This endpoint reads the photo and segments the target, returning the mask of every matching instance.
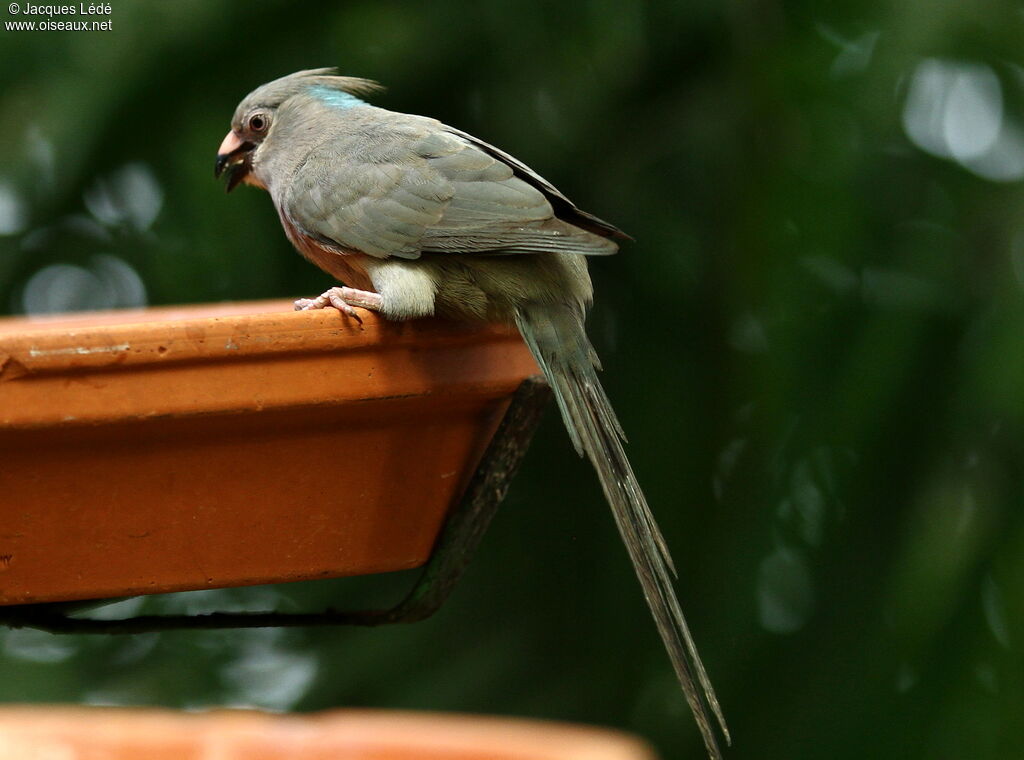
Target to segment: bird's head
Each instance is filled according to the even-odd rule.
[[[264,185],[253,173],[254,158],[261,145],[274,133],[275,122],[283,105],[296,96],[308,95],[337,104],[346,99],[354,103],[361,103],[356,96],[368,94],[379,90],[380,86],[371,80],[337,75],[334,68],[321,68],[297,72],[262,85],[251,92],[238,104],[231,122],[231,129],[219,147],[215,167],[215,178],[227,174],[226,191],[230,191],[243,182],[260,187]]]

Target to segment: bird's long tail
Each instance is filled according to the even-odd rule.
[[[597,376],[599,361],[584,331],[582,315],[568,305],[528,304],[516,311],[516,323],[525,341],[552,388],[566,427],[578,453],[586,455],[594,466],[665,646],[711,758],[717,760],[721,758],[711,717],[712,713],[728,744],[730,737],[720,706],[697,651],[674,591],[672,582],[675,571],[669,553],[623,449],[624,434]]]

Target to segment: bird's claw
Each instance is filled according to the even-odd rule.
[[[353,303],[364,308],[380,308],[380,296],[375,293],[344,287],[334,287],[315,298],[309,298],[297,299],[294,303],[295,310],[311,310],[332,307],[362,324],[362,320],[358,313],[353,306]]]

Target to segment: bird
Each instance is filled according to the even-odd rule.
[[[242,182],[268,191],[287,237],[300,254],[342,283],[316,297],[296,300],[296,310],[333,308],[359,321],[358,307],[374,311],[393,321],[435,316],[470,322],[496,322],[515,325],[548,382],[576,452],[592,463],[676,674],[711,759],[721,760],[718,733],[731,745],[728,726],[674,591],[675,568],[666,544],[624,450],[625,435],[597,374],[601,364],[585,332],[585,318],[593,297],[587,259],[614,254],[629,236],[613,225],[582,210],[544,178],[513,156],[467,133],[429,117],[401,113],[374,106],[364,99],[383,89],[373,80],[339,75],[334,67],[299,71],[259,86],[240,101],[216,156],[215,178],[225,174],[228,193]]]

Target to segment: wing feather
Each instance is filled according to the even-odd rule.
[[[423,252],[494,254],[566,252],[596,255],[614,253],[617,247],[611,240],[557,218],[550,195],[500,156],[429,118],[405,116],[395,125],[393,113],[366,121],[379,109],[363,108],[360,129],[339,133],[312,150],[294,176],[283,206],[291,222],[302,232],[340,250],[358,250],[371,256],[416,258]]]

